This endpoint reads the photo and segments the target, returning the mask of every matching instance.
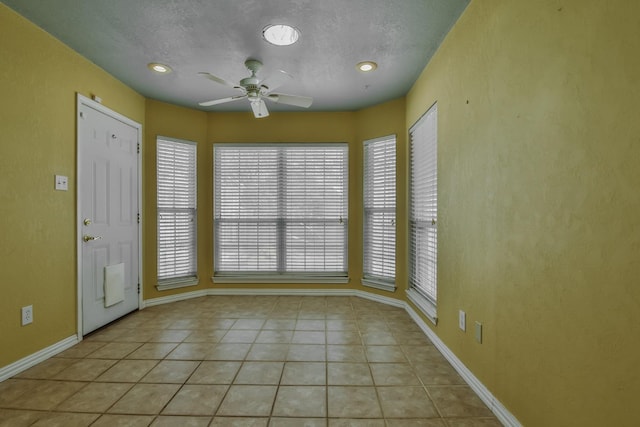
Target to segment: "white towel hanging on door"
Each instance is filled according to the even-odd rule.
[[[105,271],[104,292],[105,297],[104,302],[105,307],[109,307],[118,303],[124,301],[124,290],[125,264],[123,263],[113,265],[104,267]]]

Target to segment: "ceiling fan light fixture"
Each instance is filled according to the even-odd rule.
[[[167,74],[171,72],[173,70],[169,66],[164,64],[158,63],[150,63],[146,65],[149,69],[159,74]]]
[[[265,27],[262,33],[265,40],[270,43],[279,46],[286,46],[291,45],[297,42],[300,36],[300,32],[297,28],[283,24],[273,24]]]
[[[364,62],[359,62],[356,67],[360,71],[365,72],[369,72],[373,71],[377,69],[377,65],[375,62],[371,61],[362,61]]]

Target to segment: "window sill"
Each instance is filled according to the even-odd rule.
[[[406,291],[407,298],[436,326],[438,320],[437,315],[436,306],[419,293],[412,289]]]
[[[286,284],[290,283],[301,284],[347,284],[351,280],[346,276],[319,276],[297,275],[221,275],[211,277],[212,283],[227,284]]]
[[[363,278],[360,283],[364,286],[378,289],[390,292],[395,292],[396,288],[395,283],[387,282],[382,280],[378,280],[371,278]]]
[[[164,280],[160,282],[155,286],[158,291],[163,291],[191,286],[195,286],[199,284],[199,278],[196,276],[192,276],[190,277],[180,278]]]

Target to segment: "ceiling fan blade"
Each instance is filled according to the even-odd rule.
[[[313,98],[304,96],[291,95],[283,94],[267,94],[266,98],[276,103],[291,105],[306,108],[310,107],[313,101]]]
[[[232,87],[233,88],[242,89],[241,87],[234,83],[232,83],[226,80],[206,72],[199,72],[198,74],[208,79],[226,86]]]
[[[256,118],[261,118],[269,116],[269,113],[265,103],[262,99],[257,99],[259,100],[255,100],[251,101],[251,107]]]
[[[265,92],[263,93],[268,93],[272,91],[293,79],[292,75],[282,70],[278,70],[277,72],[272,74],[268,76],[260,82],[260,86],[265,87]]]
[[[235,96],[224,98],[208,101],[203,102],[199,103],[200,106],[204,106],[204,107],[216,105],[233,101],[240,99],[246,98],[248,96],[246,95],[237,95],[239,96]]]

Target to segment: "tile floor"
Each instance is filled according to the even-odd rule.
[[[404,310],[355,297],[325,297],[218,296],[200,298],[152,307],[132,314],[86,337],[81,343],[0,384],[0,426],[186,426],[311,426],[366,426],[493,427],[501,424],[434,347]]]

